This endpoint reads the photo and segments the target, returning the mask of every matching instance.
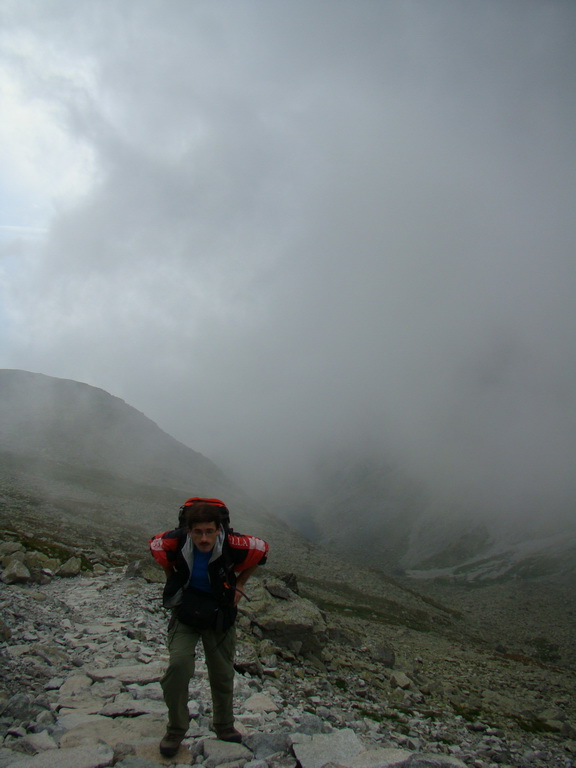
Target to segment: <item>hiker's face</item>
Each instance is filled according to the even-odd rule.
[[[211,551],[215,546],[219,531],[219,527],[212,523],[195,523],[193,527],[188,531],[193,543],[200,551],[205,552]]]

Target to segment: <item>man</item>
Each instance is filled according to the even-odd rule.
[[[259,538],[237,534],[228,528],[229,513],[221,500],[192,497],[181,507],[179,520],[180,528],[157,535],[149,541],[152,554],[165,570],[167,579],[163,595],[164,606],[173,610],[168,629],[169,665],[161,682],[165,702],[168,708],[168,727],[160,745],[160,753],[168,758],[176,754],[188,728],[188,686],[195,669],[195,652],[198,641],[202,640],[207,666],[213,705],[213,727],[219,740],[241,742],[241,734],[234,728],[233,705],[234,657],[236,637],[234,624],[243,589],[250,576],[267,558],[268,544]]]

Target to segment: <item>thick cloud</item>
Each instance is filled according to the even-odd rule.
[[[576,495],[573,466],[576,444],[574,321],[574,32],[576,9],[565,2],[314,2],[46,1],[2,1],[2,81],[6,105],[1,156],[4,167],[2,242],[3,365],[91,382],[127,400],[186,443],[240,474],[246,486],[299,473],[319,449],[370,440],[441,491],[506,510],[566,510]],[[45,236],[16,237],[14,226],[48,230]]]

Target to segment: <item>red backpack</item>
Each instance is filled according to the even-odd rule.
[[[231,532],[230,523],[230,514],[228,509],[225,504],[221,500],[214,498],[192,497],[185,501],[183,505],[179,508],[178,527],[179,528],[185,527],[185,516],[189,509],[195,504],[200,503],[213,505],[217,507],[220,515],[220,522],[226,533]]]

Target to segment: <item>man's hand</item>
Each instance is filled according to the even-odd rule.
[[[243,596],[243,592],[244,586],[249,578],[254,572],[259,565],[255,565],[250,568],[246,570],[241,572],[237,577],[236,584],[236,589],[234,599],[234,606],[237,606],[240,600]]]

